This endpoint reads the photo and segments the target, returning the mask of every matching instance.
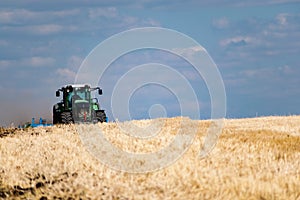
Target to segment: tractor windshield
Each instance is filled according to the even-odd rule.
[[[89,102],[90,100],[90,92],[89,88],[73,88],[73,91],[68,94],[67,99],[69,102],[71,106],[73,102],[79,100],[83,100]]]

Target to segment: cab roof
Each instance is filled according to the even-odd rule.
[[[92,86],[89,84],[71,84],[63,86],[66,88],[66,87],[70,86],[74,88],[81,88],[87,86],[90,88]]]

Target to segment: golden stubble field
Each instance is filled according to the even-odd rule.
[[[103,164],[88,152],[81,140],[74,125],[68,125],[20,130],[14,129],[0,129],[0,199],[132,199],[270,199],[300,199],[300,116],[289,116],[285,117],[268,117],[245,119],[225,119],[223,130],[215,147],[208,157],[200,160],[199,155],[210,121],[195,121],[189,120],[189,123],[182,123],[182,118],[159,119],[164,125],[160,132],[152,139],[140,141],[122,133],[116,123],[108,123],[98,124],[109,141],[115,146],[129,152],[148,153],[164,147],[171,142],[180,125],[185,131],[196,130],[196,135],[190,148],[173,164],[163,169],[152,172],[135,174],[124,172],[116,171]],[[142,127],[152,123],[151,119],[133,122]],[[130,123],[123,123],[125,127]]]

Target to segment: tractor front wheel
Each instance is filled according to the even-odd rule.
[[[74,122],[71,112],[62,112],[61,115],[61,123],[64,124],[69,124],[74,123]]]
[[[107,118],[105,113],[104,110],[100,110],[96,112],[96,117],[99,123],[100,121],[102,123],[103,122],[107,122]]]

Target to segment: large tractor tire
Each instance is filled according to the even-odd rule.
[[[59,124],[61,121],[60,113],[56,111],[55,106],[53,106],[53,124]]]
[[[107,122],[107,118],[105,113],[104,110],[100,110],[96,112],[96,117],[99,123],[100,121],[102,123],[103,122]]]
[[[62,112],[61,115],[61,123],[64,124],[69,124],[74,123],[74,122],[71,112]]]
[[[53,113],[53,124],[58,124],[59,122],[58,116],[57,115]]]

